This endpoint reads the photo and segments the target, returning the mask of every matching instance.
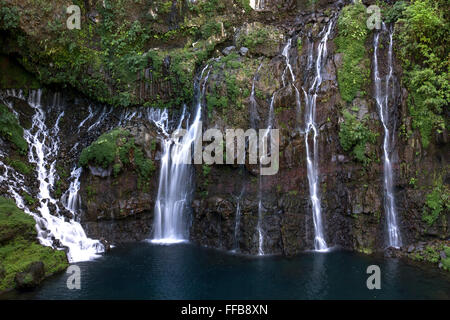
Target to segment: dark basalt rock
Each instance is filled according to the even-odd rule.
[[[45,276],[45,268],[43,262],[39,261],[37,262],[33,262],[22,272],[17,273],[14,280],[16,285],[16,289],[31,289],[37,287],[41,283]]]

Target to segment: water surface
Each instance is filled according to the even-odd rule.
[[[135,244],[118,246],[106,255],[93,261],[77,263],[81,270],[81,290],[68,290],[66,284],[69,274],[62,273],[49,279],[36,291],[24,293],[11,292],[0,298],[29,299],[239,299],[450,299],[450,275],[430,265],[416,266],[397,259],[367,256],[345,251],[335,251],[327,253],[304,253],[291,258],[277,256],[251,257],[231,254],[186,243],[167,246],[143,242]],[[366,281],[369,276],[366,272],[367,267],[374,264],[381,267],[381,290],[367,290]]]

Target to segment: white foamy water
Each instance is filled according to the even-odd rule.
[[[384,188],[384,205],[387,223],[388,235],[388,246],[398,248],[402,245],[399,227],[397,221],[397,214],[395,204],[395,196],[393,190],[393,176],[392,163],[390,155],[392,150],[391,141],[391,132],[389,128],[389,107],[390,109],[389,98],[394,95],[394,87],[389,87],[392,83],[394,75],[393,70],[393,30],[387,30],[383,22],[383,29],[375,34],[374,39],[374,73],[375,97],[377,106],[384,131],[383,148],[384,172],[383,182]],[[380,33],[389,31],[388,66],[388,73],[383,80],[379,71],[378,57],[379,41]],[[384,89],[383,87],[384,80]]]
[[[323,35],[317,48],[317,53],[314,64],[313,50],[310,51],[308,58],[308,65],[314,68],[314,79],[312,84],[307,91],[303,89],[305,100],[305,139],[308,183],[313,216],[314,228],[315,232],[314,245],[316,251],[327,251],[328,249],[325,239],[323,227],[320,196],[319,191],[319,170],[318,166],[319,160],[318,140],[319,130],[316,123],[316,102],[318,94],[322,81],[322,73],[327,57],[327,42],[332,29],[333,20],[332,18],[322,32]],[[312,136],[312,146],[311,143],[311,134]]]
[[[177,243],[188,240],[187,212],[189,212],[192,188],[192,178],[193,170],[192,165],[187,164],[192,156],[191,148],[199,132],[202,110],[202,99],[205,87],[209,75],[209,71],[205,78],[203,87],[201,89],[201,81],[208,65],[202,71],[199,82],[196,86],[198,91],[197,96],[195,116],[193,122],[187,129],[187,131],[181,139],[175,139],[172,137],[168,137],[162,141],[162,153],[158,193],[155,205],[154,231],[152,243],[167,244]],[[185,113],[184,110],[177,129],[180,129],[184,119]],[[160,121],[162,131],[166,132],[169,130],[163,128]]]

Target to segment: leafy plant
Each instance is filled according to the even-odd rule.
[[[434,186],[432,190],[426,197],[425,206],[423,207],[423,211],[422,220],[426,222],[429,226],[433,225],[443,211],[444,210],[450,210],[450,196],[448,187],[442,183],[442,177],[439,177],[435,182]]]
[[[356,116],[352,114],[349,111],[345,110],[343,112],[344,122],[340,126],[339,137],[341,145],[345,151],[349,152],[359,161],[364,162],[362,163],[367,164],[371,161],[366,155],[366,144],[369,142],[374,143],[376,138],[376,134],[370,131],[364,123],[358,120]]]
[[[421,135],[423,148],[427,148],[431,141],[431,137],[434,130],[441,131],[446,127],[447,123],[444,115],[445,109],[450,100],[450,89],[448,72],[449,50],[448,35],[450,30],[448,20],[443,16],[449,6],[447,1],[413,0],[404,10],[402,18],[398,20],[397,25],[398,31],[396,35],[398,42],[398,50],[405,72],[404,80],[409,93],[408,103],[412,119],[412,125],[414,129],[418,129]]]

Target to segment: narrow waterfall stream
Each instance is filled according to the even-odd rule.
[[[154,232],[152,242],[165,244],[181,242],[188,240],[188,216],[190,201],[192,197],[193,169],[191,162],[192,152],[191,148],[198,134],[203,134],[199,132],[201,123],[202,107],[202,100],[209,74],[209,70],[201,87],[201,83],[205,71],[209,68],[208,64],[202,71],[199,79],[195,86],[196,90],[196,108],[194,120],[187,129],[181,140],[169,137],[163,141],[163,154],[161,160],[161,164],[158,193],[155,205],[155,211]],[[178,130],[180,130],[184,119],[185,112],[179,122]]]
[[[393,29],[388,29],[384,23],[381,31],[377,32],[374,37],[374,55],[373,59],[374,69],[375,99],[384,131],[383,148],[383,153],[384,175],[383,179],[384,191],[384,206],[387,224],[388,234],[388,246],[398,248],[402,245],[399,227],[397,221],[397,214],[395,206],[395,197],[393,187],[393,174],[391,158],[392,146],[392,139],[390,127],[390,109],[396,106],[390,103],[390,99],[394,94],[395,87],[391,85],[394,80],[393,61]],[[384,32],[389,32],[389,44],[387,64],[388,72],[384,79],[380,76],[378,57],[379,41],[380,35]]]
[[[234,238],[234,247],[233,251],[238,253],[239,249],[240,230],[241,214],[242,216],[241,209],[241,201],[243,196],[245,192],[245,188],[243,187],[241,192],[239,196],[236,199],[236,210],[235,217]]]
[[[325,239],[322,220],[321,203],[319,191],[319,158],[318,141],[319,129],[317,126],[315,118],[316,114],[316,102],[318,94],[322,81],[322,73],[327,57],[327,42],[334,23],[334,19],[330,19],[330,21],[321,33],[323,35],[317,49],[317,55],[315,59],[315,64],[312,63],[313,59],[313,54],[311,53],[308,58],[308,64],[315,68],[314,73],[314,80],[308,90],[303,89],[306,104],[305,109],[305,140],[307,163],[307,173],[309,185],[309,190],[313,216],[315,234],[314,245],[316,251],[327,251],[328,249]],[[312,146],[311,143],[311,134],[312,136]]]

